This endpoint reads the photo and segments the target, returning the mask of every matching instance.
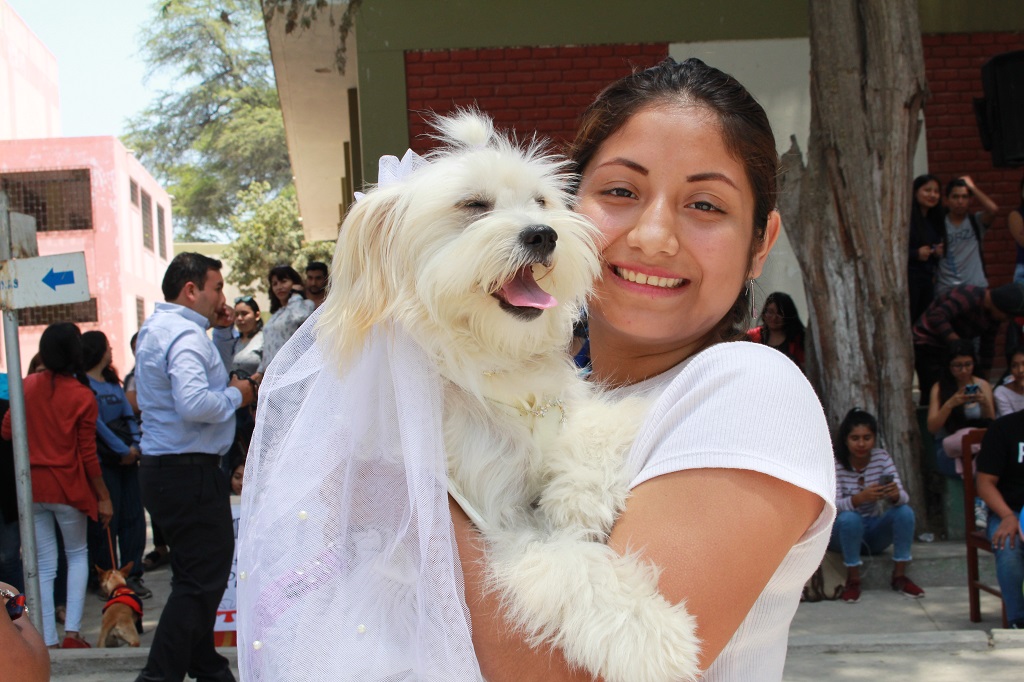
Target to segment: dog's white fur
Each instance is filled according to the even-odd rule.
[[[561,647],[569,662],[613,682],[694,679],[697,673],[695,625],[683,605],[671,605],[657,591],[657,570],[634,556],[619,556],[603,543],[629,492],[624,460],[647,404],[642,399],[612,402],[594,394],[567,359],[572,326],[600,268],[595,228],[570,210],[562,161],[546,155],[536,143],[524,146],[495,133],[491,120],[473,111],[435,120],[444,148],[430,155],[428,164],[397,184],[372,190],[353,207],[343,224],[332,267],[331,288],[316,331],[340,364],[358,353],[373,325],[398,322],[425,348],[444,378],[444,430],[451,479],[482,517],[491,587],[501,596],[507,616],[537,644],[545,642]],[[531,267],[537,282],[559,302],[539,313],[505,307],[494,295],[524,267]],[[558,236],[553,250],[546,254],[528,243],[538,226],[550,226]]]

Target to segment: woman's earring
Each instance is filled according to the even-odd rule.
[[[754,304],[753,285],[753,279],[748,279],[747,286],[747,292],[748,298],[750,305],[750,314],[752,320],[757,320],[758,312]]]

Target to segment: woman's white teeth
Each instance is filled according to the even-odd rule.
[[[686,279],[682,278],[669,278],[650,276],[622,268],[615,268],[616,274],[629,281],[662,288],[676,288],[682,285]]]

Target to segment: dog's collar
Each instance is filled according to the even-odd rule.
[[[563,400],[559,398],[553,398],[527,401],[521,400],[511,403],[504,402],[488,397],[488,402],[503,412],[515,418],[522,420],[532,434],[534,440],[542,447],[552,442],[559,434],[567,418],[566,408]]]
[[[559,398],[552,398],[540,402],[535,399],[530,401],[521,400],[514,404],[508,403],[494,399],[488,398],[490,402],[513,411],[523,418],[529,417],[538,420],[546,418],[549,414],[554,415],[556,410],[559,417],[558,424],[563,426],[567,417],[564,401]]]

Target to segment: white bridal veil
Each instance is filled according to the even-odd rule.
[[[361,354],[342,373],[325,360],[314,332],[319,310],[312,315],[281,350],[261,384],[256,426],[246,466],[238,555],[238,656],[242,679],[250,682],[311,681],[473,681],[482,679],[472,646],[470,623],[447,501],[447,476],[442,427],[442,388],[438,373],[416,342],[400,329],[374,328]],[[414,170],[423,160],[407,154],[400,164],[393,156],[381,160],[381,185]]]

